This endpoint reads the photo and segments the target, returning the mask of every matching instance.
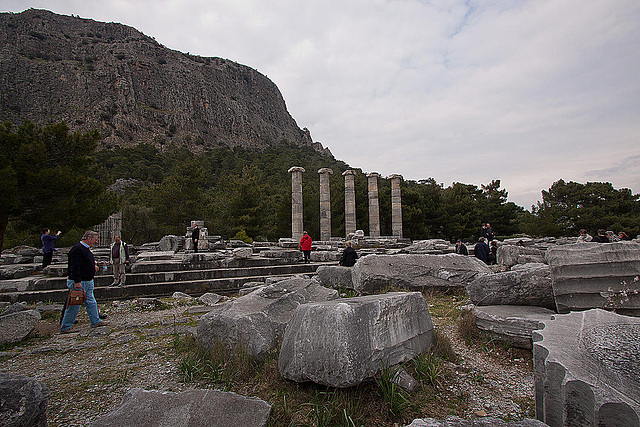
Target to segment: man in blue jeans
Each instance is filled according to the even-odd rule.
[[[84,304],[90,320],[91,327],[95,327],[108,325],[108,322],[100,320],[97,303],[93,294],[94,284],[94,276],[98,269],[91,248],[98,242],[98,233],[90,230],[84,233],[82,240],[71,248],[68,255],[68,275],[67,286],[70,290],[77,284],[81,284],[86,294],[86,300]],[[62,321],[61,333],[66,333],[71,332],[71,328],[78,314],[80,307],[79,305],[67,305]]]

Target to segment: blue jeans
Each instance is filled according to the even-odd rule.
[[[97,326],[101,321],[99,317],[97,303],[93,294],[94,286],[94,280],[82,281],[81,284],[86,294],[86,300],[84,304],[92,327]],[[61,331],[62,332],[70,328],[74,323],[80,309],[80,305],[70,305],[66,308],[62,322]],[[67,279],[67,287],[71,290],[75,284],[73,280]]]

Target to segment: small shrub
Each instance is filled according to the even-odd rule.
[[[253,239],[247,235],[246,230],[242,229],[236,233],[231,239],[232,240],[240,240],[246,243],[251,244],[253,243]]]

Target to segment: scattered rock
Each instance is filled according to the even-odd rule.
[[[20,375],[0,372],[0,425],[5,426],[47,426],[46,410],[50,393],[47,386],[32,378]]]
[[[310,381],[333,387],[348,387],[356,385],[373,376],[386,366],[399,364],[411,359],[429,348],[433,339],[433,326],[426,301],[420,293],[395,292],[382,295],[374,295],[301,305],[297,307],[286,330],[280,351],[278,367],[283,377],[298,382]]]
[[[550,267],[544,264],[526,264],[520,268],[510,271],[486,275],[480,275],[465,287],[472,302],[477,305],[528,305],[552,309],[556,307],[553,294],[553,280]]]
[[[172,294],[172,298],[182,300],[191,300],[194,298],[189,295],[185,293],[181,292],[175,292]]]
[[[213,427],[250,426],[263,427],[267,425],[271,406],[263,400],[241,396],[235,393],[212,390],[191,390],[179,393],[160,391],[150,391],[139,389],[132,389],[125,394],[121,404],[117,409],[98,419],[91,425],[95,427],[130,426],[186,426],[201,427],[208,426]]]
[[[495,305],[493,306],[478,306],[474,307],[473,312],[476,318],[476,324],[479,329],[488,333],[519,348],[532,349],[532,332],[544,326],[542,321],[550,319],[556,313],[543,307],[503,305]]]
[[[318,281],[324,286],[336,289],[338,288],[353,289],[352,271],[353,267],[331,266],[319,266],[316,271]]]
[[[22,340],[34,329],[41,317],[40,313],[36,310],[25,310],[6,315],[0,316],[0,344],[18,342]]]
[[[201,296],[198,299],[199,302],[206,305],[211,306],[215,305],[223,299],[223,296],[219,295],[215,293],[206,293]]]
[[[476,258],[454,254],[445,255],[371,255],[360,258],[353,268],[352,276],[355,290],[364,294],[375,293],[390,287],[398,287],[413,290],[422,290],[430,288],[449,289],[460,286],[464,286],[480,275],[492,273],[488,266]]]
[[[263,360],[269,352],[274,350],[280,342],[284,334],[285,328],[297,306],[310,302],[331,300],[339,298],[337,291],[328,289],[322,286],[315,280],[296,277],[281,281],[269,286],[265,286],[247,295],[241,297],[229,303],[215,306],[213,310],[202,317],[199,322],[197,335],[199,343],[207,349],[213,349],[218,341],[222,342],[229,348],[234,348],[239,345],[245,347],[250,355],[255,357],[259,360]]]
[[[248,247],[237,247],[233,250],[232,254],[234,258],[239,259],[245,259],[250,258],[253,254],[253,250],[250,246]]]

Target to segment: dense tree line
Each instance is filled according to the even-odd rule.
[[[123,235],[132,243],[156,241],[166,234],[183,234],[192,219],[204,220],[210,234],[218,234],[226,238],[245,234],[256,240],[274,240],[291,234],[291,183],[288,169],[293,166],[304,166],[303,193],[305,227],[316,239],[319,234],[319,168],[331,167],[332,236],[344,236],[344,180],[342,173],[350,167],[346,164],[322,155],[310,148],[294,146],[285,142],[261,152],[224,148],[210,149],[197,154],[181,147],[163,146],[162,150],[150,145],[142,144],[134,147],[96,150],[99,135],[95,132],[72,135],[63,123],[40,128],[28,122],[14,130],[9,123],[0,127],[0,239],[6,234],[6,247],[21,243],[38,245],[39,230],[44,226],[65,231],[78,230],[99,223],[116,210],[123,210]],[[616,190],[610,183],[580,183],[558,181],[548,190],[542,192],[543,200],[529,212],[508,200],[508,194],[497,179],[481,187],[458,182],[446,187],[430,178],[419,181],[406,180],[402,183],[403,235],[414,240],[433,238],[474,240],[478,237],[481,222],[490,222],[500,237],[523,233],[536,236],[577,235],[579,228],[622,230],[634,236],[640,233],[640,198],[627,189]],[[368,232],[368,208],[367,177],[356,168],[355,180],[357,228]],[[391,189],[389,179],[379,178],[381,234],[391,235]],[[124,178],[129,184],[120,195],[105,191],[106,186]],[[67,238],[77,238],[73,231]]]

